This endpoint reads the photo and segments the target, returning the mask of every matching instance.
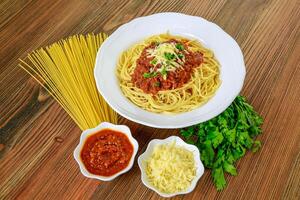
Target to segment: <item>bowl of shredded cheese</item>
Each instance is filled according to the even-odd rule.
[[[204,172],[204,167],[200,159],[200,154],[198,149],[196,146],[185,143],[182,139],[176,136],[172,136],[162,140],[158,139],[154,139],[150,141],[145,152],[138,157],[138,164],[141,171],[141,178],[144,185],[150,189],[151,189],[163,197],[171,197],[177,195],[190,193],[195,187],[198,181]]]

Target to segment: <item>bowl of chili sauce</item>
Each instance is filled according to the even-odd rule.
[[[108,181],[112,180],[118,176],[128,171],[132,168],[134,161],[138,148],[138,144],[136,140],[132,137],[130,129],[124,125],[115,125],[107,122],[103,122],[94,128],[83,131],[81,135],[79,144],[77,146],[74,151],[74,157],[79,165],[81,173],[88,178],[92,178],[104,181]]]

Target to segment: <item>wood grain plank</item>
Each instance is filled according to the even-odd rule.
[[[300,153],[298,153],[297,158],[292,168],[290,168],[291,172],[289,177],[287,185],[284,192],[282,196],[282,199],[300,199],[300,178],[299,180],[300,174]]]
[[[209,170],[206,170],[194,191],[187,195],[174,197],[173,199],[299,199],[300,111],[300,40],[300,3],[296,0],[287,1],[273,0],[245,0],[195,1],[174,0],[168,1],[148,0],[144,1],[136,0],[119,1],[115,0],[75,0],[67,1],[59,0],[54,2],[45,0],[35,1],[9,1],[5,0],[0,3],[0,41],[1,45],[0,54],[0,199],[148,199],[163,199],[141,184],[139,168],[136,163],[131,171],[110,182],[102,182],[85,178],[81,174],[72,156],[72,152],[79,139],[80,131],[63,110],[30,77],[17,67],[18,58],[35,49],[72,34],[104,31],[110,33],[122,24],[136,17],[161,12],[180,12],[204,17],[216,23],[235,38],[243,50],[247,71],[246,79],[242,94],[246,95],[257,111],[264,116],[263,134],[259,137],[263,142],[263,148],[256,154],[248,153],[237,165],[239,175],[235,177],[227,176],[228,186],[223,192],[217,192],[214,188]],[[149,141],[154,138],[164,138],[170,135],[178,135],[178,130],[165,130],[146,127],[121,118],[120,123],[128,125],[140,144],[138,155],[144,151]]]
[[[5,155],[5,159],[2,159],[0,164],[1,172],[1,180],[1,190],[0,194],[5,196],[9,194],[14,196],[23,187],[15,187],[16,184],[22,185],[33,173],[43,161],[49,159],[51,155],[51,151],[48,153],[50,146],[53,145],[53,139],[51,139],[51,135],[47,129],[51,123],[57,124],[56,117],[65,114],[57,104],[53,104],[56,105],[56,110],[52,110],[57,114],[61,114],[56,116],[52,113],[47,111],[45,115],[38,116],[40,117],[36,120],[43,123],[36,123],[24,130],[19,130],[28,133],[36,133],[34,132],[47,133],[43,135],[35,134],[25,135],[21,142],[17,143],[12,150]],[[52,134],[58,134],[63,131],[64,131],[62,127],[58,127],[60,128],[52,132]],[[66,118],[58,123],[63,124],[67,119],[74,127],[74,123],[70,119]],[[47,116],[52,114],[52,117]],[[36,149],[40,150],[37,153]],[[60,112],[57,112],[59,108]],[[69,128],[67,125],[65,128]],[[3,177],[5,174],[5,179]]]
[[[0,3],[0,29],[5,26],[8,22],[20,12],[22,12],[23,8],[27,6],[28,4],[32,2],[32,0],[2,0]]]
[[[18,118],[19,115],[31,113],[38,112],[38,109],[25,109],[30,105],[35,106],[34,102],[29,101],[25,104],[21,105],[25,97],[28,101],[28,93],[32,92],[30,88],[24,89],[24,85],[28,84],[29,76],[21,69],[17,66],[19,62],[18,58],[24,58],[27,53],[41,46],[44,46],[67,36],[73,33],[78,33],[77,29],[83,26],[83,24],[89,22],[88,19],[93,17],[95,13],[92,5],[87,1],[74,0],[73,2],[59,1],[49,5],[49,1],[41,1],[28,4],[18,16],[12,19],[8,26],[0,31],[0,41],[3,46],[0,51],[0,64],[1,68],[0,79],[0,92],[7,95],[0,95],[0,123],[1,131],[5,132],[9,131],[11,134],[5,135],[5,141],[2,136],[0,143],[7,142],[14,131],[13,128],[21,124],[22,119]],[[78,10],[83,8],[84,11],[79,15]],[[66,10],[70,10],[67,13],[61,12]],[[59,8],[64,8],[60,13]],[[12,34],[16,37],[11,37]],[[13,48],[17,46],[19,48]]]

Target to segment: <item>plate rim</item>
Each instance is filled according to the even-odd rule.
[[[158,128],[167,129],[171,129],[182,128],[194,125],[198,123],[204,122],[209,120],[215,117],[220,114],[229,107],[234,100],[240,92],[243,86],[245,78],[246,73],[246,69],[243,54],[240,47],[234,38],[232,37],[219,26],[218,25],[199,16],[188,15],[186,14],[174,12],[163,12],[161,13],[157,13],[145,16],[135,18],[128,22],[123,24],[116,29],[102,44],[97,53],[96,58],[94,72],[94,76],[97,88],[99,92],[109,106],[120,115],[127,119],[131,120],[131,121],[151,127]],[[235,92],[232,92],[233,95],[224,103],[220,104],[221,110],[220,108],[216,109],[212,109],[207,115],[209,115],[206,120],[199,119],[187,121],[187,122],[175,125],[174,124],[170,125],[161,125],[149,122],[132,117],[124,113],[111,103],[103,93],[102,89],[96,74],[100,67],[99,63],[103,56],[100,55],[103,54],[102,49],[107,46],[111,42],[111,38],[115,33],[118,34],[123,31],[126,27],[143,20],[146,18],[158,15],[168,15],[170,16],[175,15],[185,17],[190,17],[195,19],[200,20],[213,26],[218,29],[229,39],[239,52],[240,55],[238,56],[242,64],[241,73],[241,80]],[[158,112],[153,114],[159,114]]]

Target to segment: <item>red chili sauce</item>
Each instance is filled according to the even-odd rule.
[[[169,71],[165,80],[162,75],[158,73],[155,77],[147,78],[144,77],[143,74],[149,72],[151,68],[157,68],[161,66],[159,64],[155,66],[150,62],[153,60],[153,57],[148,57],[147,53],[147,49],[155,48],[157,44],[153,43],[143,49],[141,56],[137,59],[136,63],[136,67],[132,76],[132,81],[138,88],[142,89],[145,93],[149,93],[155,95],[158,91],[169,90],[178,88],[182,86],[190,80],[194,68],[199,67],[202,62],[203,64],[203,54],[200,52],[192,52],[188,50],[188,46],[187,41],[180,42],[174,39],[173,39],[166,42],[166,43],[170,43],[174,42],[183,45],[184,48],[185,49],[179,52],[185,56],[185,61],[183,67],[183,69],[179,68],[174,71]]]
[[[117,173],[127,167],[132,156],[133,152],[133,146],[126,135],[121,132],[116,131],[111,129],[104,129],[88,137],[85,143],[81,152],[81,158],[87,170],[91,173],[96,175],[107,176],[111,176]]]

